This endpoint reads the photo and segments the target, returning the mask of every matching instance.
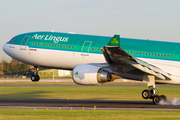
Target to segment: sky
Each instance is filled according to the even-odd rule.
[[[13,37],[19,34],[28,32],[41,31],[51,31],[54,29],[55,32],[74,32],[80,34],[85,34],[107,36],[113,36],[114,34],[118,34],[122,37],[129,38],[146,39],[162,41],[180,42],[180,6],[180,0],[0,0],[0,58],[4,57],[10,59],[2,50],[2,46]]]

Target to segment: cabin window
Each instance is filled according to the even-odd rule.
[[[92,49],[93,51],[93,48]]]
[[[56,47],[56,45],[53,46]]]
[[[153,56],[153,52],[151,55]]]
[[[156,56],[156,53],[153,55]]]
[[[59,46],[62,47],[62,45]]]
[[[172,55],[169,56],[172,57]]]
[[[38,44],[39,46],[39,43]]]
[[[166,54],[164,54],[164,57],[166,57]]]
[[[161,58],[163,56],[161,53]]]
[[[144,54],[147,55],[147,53]]]
[[[40,45],[42,46],[42,42]]]
[[[70,46],[69,47],[70,49]]]
[[[66,47],[67,49],[67,44]]]
[[[97,50],[99,51],[99,47]]]
[[[48,46],[48,44],[45,45]]]
[[[132,53],[135,54],[135,52]]]
[[[138,54],[138,52],[135,53]]]
[[[147,54],[150,55],[150,53]]]
[[[63,45],[63,49],[65,46],[66,45]]]
[[[129,53],[132,54],[132,51]]]
[[[169,55],[166,56],[169,57]]]
[[[138,53],[141,54],[141,52]]]
[[[34,42],[31,44],[34,45]]]
[[[37,45],[37,43],[34,44]]]
[[[45,43],[42,45],[45,46]]]
[[[73,47],[74,46],[70,47],[73,48]]]
[[[159,54],[158,55],[159,57]]]
[[[141,54],[144,55],[144,52]]]
[[[56,46],[59,47],[59,45]]]

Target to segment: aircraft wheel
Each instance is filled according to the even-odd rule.
[[[167,97],[164,95],[159,96],[162,97],[165,102],[167,101]]]
[[[39,75],[36,75],[36,81],[37,83],[40,79]]]
[[[142,93],[142,97],[145,99],[147,99],[151,98],[152,94],[150,90],[144,90]]]
[[[164,100],[164,98],[158,95],[155,95],[153,99],[153,103],[156,104],[158,104],[160,100]]]
[[[159,95],[155,95],[153,99],[153,103],[155,104],[159,103],[160,100],[160,96]]]
[[[34,82],[36,81],[36,75],[32,75],[31,77],[31,81]]]
[[[40,78],[39,75],[32,75],[31,77],[31,81],[34,82],[38,82]]]

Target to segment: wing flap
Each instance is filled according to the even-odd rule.
[[[138,59],[138,58],[133,59],[138,63],[146,67],[151,70],[152,70],[156,73],[160,73],[161,74],[169,79],[172,79],[169,74],[165,72],[159,68],[153,65],[147,63],[143,61]]]
[[[120,47],[119,42],[120,44],[120,39],[118,39],[118,35],[115,35],[108,44],[108,45],[103,47],[102,50],[105,58],[108,64],[109,62],[110,66],[112,64],[118,64],[116,65],[123,64],[127,64],[132,66],[144,72],[145,73],[147,73],[153,75],[158,78],[162,80],[172,79],[170,75],[159,68],[146,62],[139,59],[130,55]]]
[[[126,60],[127,63],[140,70],[144,72],[155,76],[163,80],[165,80],[165,77],[163,76],[159,73],[158,74],[154,71],[150,69],[148,69],[148,68],[143,66],[143,65],[137,63],[137,62],[130,60]]]

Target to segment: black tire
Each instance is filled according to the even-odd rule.
[[[160,100],[160,96],[156,95],[153,97],[153,102],[154,104],[158,104]]]
[[[38,82],[40,79],[39,75],[32,75],[31,77],[31,81],[34,82]]]
[[[40,79],[39,75],[36,75],[36,81],[37,83]]]
[[[36,81],[36,75],[32,75],[31,77],[31,81],[34,82]]]
[[[145,99],[147,99],[151,98],[152,94],[150,90],[144,90],[142,93],[142,97]]]
[[[158,104],[160,100],[164,100],[163,97],[159,96],[160,95],[155,95],[153,98],[153,102],[154,104]]]
[[[165,102],[167,102],[167,97],[164,95],[159,96],[162,97]]]

